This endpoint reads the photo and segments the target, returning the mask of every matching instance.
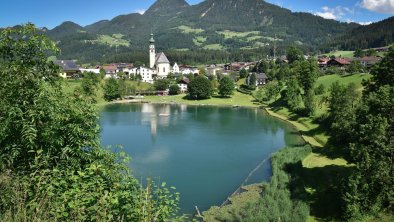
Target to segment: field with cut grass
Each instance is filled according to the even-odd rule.
[[[99,35],[97,39],[98,40],[89,40],[87,41],[96,44],[101,44],[108,45],[112,47],[123,46],[129,47],[131,44],[130,42],[124,39],[122,34],[113,34],[112,36],[108,35]]]
[[[180,26],[176,28],[182,31],[182,33],[188,34],[193,33],[198,34],[204,32],[204,30],[199,28],[197,29],[195,29],[191,27],[183,25]]]
[[[351,58],[355,57],[353,55],[354,51],[335,51],[333,52],[332,52],[324,54],[322,55],[325,55],[329,57],[331,56],[340,57],[344,57]]]
[[[318,79],[316,83],[316,86],[323,84],[327,90],[334,82],[339,81],[340,84],[344,84],[355,83],[358,88],[361,89],[362,87],[362,81],[364,80],[368,80],[372,77],[371,76],[370,74],[363,74],[345,75],[343,76],[339,75],[335,74],[337,75],[329,75],[323,76]]]
[[[242,32],[238,32],[227,30],[223,31],[218,31],[217,33],[224,35],[225,40],[226,39],[235,38],[233,37],[239,38],[243,38],[249,36],[257,36],[261,33],[258,31]]]
[[[224,48],[225,47],[220,44],[209,44],[211,45],[206,45],[202,48],[209,50],[220,50]]]

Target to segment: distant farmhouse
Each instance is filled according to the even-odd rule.
[[[57,60],[53,63],[59,66],[61,70],[59,75],[63,78],[72,78],[79,77],[77,76],[81,73],[80,71],[80,67],[72,60]]]

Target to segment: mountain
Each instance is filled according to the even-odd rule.
[[[157,0],[144,14],[144,15],[149,16],[165,16],[167,15],[176,13],[190,6],[189,5],[185,0]]]
[[[55,39],[57,39],[72,35],[76,34],[79,32],[85,32],[83,27],[75,23],[70,21],[65,21],[67,22],[64,22],[60,25],[51,30],[46,31],[49,36]]]
[[[101,59],[108,59],[109,54],[120,53],[129,53],[133,50],[147,50],[147,40],[152,31],[155,35],[158,50],[173,50],[188,51],[208,49],[247,50],[263,49],[268,52],[272,50],[274,41],[280,54],[289,45],[297,44],[307,51],[314,51],[318,45],[351,30],[360,26],[354,23],[343,23],[333,20],[329,20],[307,13],[294,13],[287,9],[259,0],[206,0],[196,5],[190,5],[184,0],[157,0],[143,15],[136,13],[118,16],[111,20],[105,20],[83,27],[71,22],[67,22],[45,33],[59,43],[63,57],[70,59],[80,59],[81,54],[86,54],[83,61],[97,61]],[[97,52],[93,54],[90,49]]]
[[[387,19],[369,25],[363,26],[358,27],[340,36],[335,38],[327,44],[326,43],[325,48],[332,49],[338,48],[345,50],[351,50],[373,48],[380,47],[389,45],[394,43],[394,16]]]

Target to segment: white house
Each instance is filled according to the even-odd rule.
[[[100,69],[89,69],[81,68],[79,69],[81,73],[85,73],[90,72],[97,74],[100,74]]]
[[[183,93],[187,92],[188,88],[188,84],[190,83],[189,79],[187,77],[183,77],[178,83],[178,85],[180,89],[181,92]]]
[[[172,68],[172,73],[180,73],[180,71],[179,67],[177,63],[176,62]]]
[[[156,74],[155,70],[145,67],[139,67],[136,71],[136,75],[140,75],[141,77],[141,81],[143,82],[152,83],[154,82],[154,78],[153,78]]]

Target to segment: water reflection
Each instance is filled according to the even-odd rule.
[[[296,144],[300,141],[298,135],[293,133],[293,128],[283,122],[268,116],[258,109],[213,107],[203,106],[170,105],[166,104],[155,105],[151,104],[114,104],[104,108],[101,114],[100,123],[102,130],[101,136],[103,145],[114,145],[121,144],[132,157],[131,167],[136,176],[145,178],[149,176],[159,178],[175,186],[182,195],[181,204],[182,212],[191,212],[196,204],[202,211],[215,204],[220,204],[228,195],[232,193],[254,168],[278,149],[290,144]],[[259,181],[269,178],[271,173],[269,163],[253,177],[253,181]]]

